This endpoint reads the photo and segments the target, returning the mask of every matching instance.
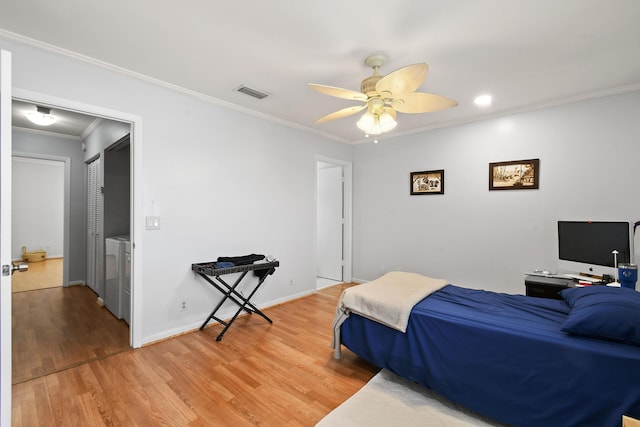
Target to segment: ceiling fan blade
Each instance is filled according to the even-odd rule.
[[[458,105],[456,101],[444,97],[439,95],[419,92],[413,92],[394,99],[391,103],[392,107],[399,112],[404,113],[419,113],[432,112],[444,110]]]
[[[349,116],[357,113],[366,108],[366,104],[360,106],[354,106],[345,108],[332,113],[322,117],[314,122],[317,124],[323,123],[329,121],[340,118]]]
[[[395,97],[416,91],[425,80],[428,70],[428,65],[423,63],[418,64],[413,64],[390,73],[379,80],[376,85],[376,91],[384,97],[382,98]]]
[[[331,96],[344,99],[352,100],[367,101],[367,96],[363,93],[352,90],[329,86],[324,85],[312,84],[307,84],[310,88],[320,93]]]

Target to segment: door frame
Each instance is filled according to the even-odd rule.
[[[11,246],[11,231],[12,161],[11,148],[12,128],[11,123],[12,85],[11,81],[12,73],[12,55],[10,51],[0,49],[0,115],[0,178],[0,237],[0,265],[12,265]],[[11,272],[8,276],[0,275],[0,425],[5,426],[11,425],[12,402],[12,303]]]
[[[54,106],[64,109],[113,120],[130,123],[131,127],[131,167],[130,171],[131,179],[131,206],[130,219],[131,241],[131,303],[130,346],[134,348],[142,347],[142,297],[143,269],[142,265],[143,251],[143,233],[144,227],[142,187],[143,168],[142,159],[143,148],[142,117],[128,113],[47,94],[13,87],[13,99],[39,104]],[[65,259],[68,259],[68,249],[65,244]]]
[[[343,270],[343,281],[347,283],[352,282],[352,187],[352,162],[327,157],[320,155],[316,155],[314,164],[315,187],[317,190],[317,162],[323,162],[333,164],[342,167],[343,177],[343,200],[344,214],[343,251],[343,259],[344,263]],[[315,200],[315,206],[314,239],[314,259],[317,259],[317,249],[318,245],[317,238],[317,207],[317,194]],[[316,266],[316,277],[317,275],[317,264]]]

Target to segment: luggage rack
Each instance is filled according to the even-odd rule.
[[[221,268],[215,268],[216,262],[196,263],[192,264],[192,270],[224,295],[217,305],[199,329],[203,330],[210,321],[214,320],[223,325],[223,329],[215,340],[220,342],[223,336],[239,315],[243,310],[249,314],[255,313],[262,317],[270,323],[273,323],[271,319],[255,306],[250,300],[265,280],[267,276],[271,275],[279,265],[279,261],[273,261]],[[259,280],[247,297],[235,290],[250,271],[260,271]],[[217,312],[227,300],[233,301],[239,308],[230,320],[226,321],[215,316]],[[231,286],[220,277],[220,276],[234,273],[242,273]]]

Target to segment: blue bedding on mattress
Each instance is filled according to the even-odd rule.
[[[412,309],[406,334],[353,314],[342,324],[341,341],[347,348],[373,364],[428,387],[445,397],[470,409],[504,423],[521,427],[534,426],[620,426],[622,414],[640,418],[640,347],[581,337],[569,336],[560,329],[570,310],[565,301],[504,294],[448,285],[423,300]]]

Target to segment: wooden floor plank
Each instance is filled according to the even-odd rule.
[[[347,350],[343,350],[343,359],[335,360],[329,346],[335,305],[343,287],[339,285],[315,294],[263,310],[275,323],[269,324],[257,316],[246,316],[236,321],[219,343],[215,339],[221,327],[215,325],[137,349],[131,349],[39,378],[14,385],[13,426],[53,425],[140,426],[285,426],[296,427],[313,426],[323,417],[362,387],[378,370]]]

